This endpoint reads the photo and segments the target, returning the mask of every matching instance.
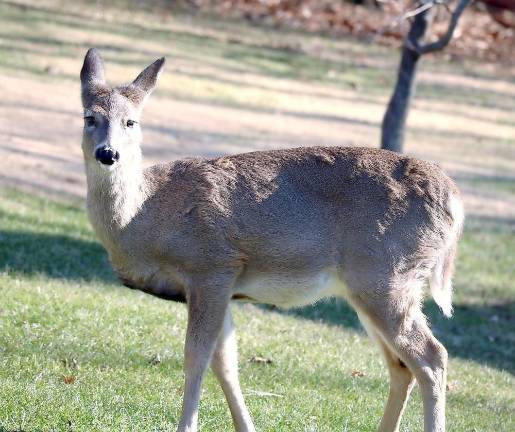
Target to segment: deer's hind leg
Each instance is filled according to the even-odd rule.
[[[366,328],[368,334],[376,343],[380,349],[389,371],[390,380],[389,387],[389,394],[379,428],[379,432],[398,432],[402,415],[415,382],[413,374],[410,370],[395,353],[388,346],[383,340],[381,336],[372,323],[363,315],[359,313],[361,321]]]
[[[372,327],[373,337],[377,334],[377,339],[388,365],[392,382],[390,388],[390,394],[380,428],[395,431],[411,386],[410,372],[416,379],[421,390],[424,410],[424,432],[445,432],[445,403],[447,360],[447,352],[433,335],[420,308],[419,296],[420,288],[416,281],[401,286],[394,283],[378,285],[373,290],[360,289],[359,293],[354,289],[353,303],[366,327]],[[408,370],[404,370],[402,365],[406,366]]]

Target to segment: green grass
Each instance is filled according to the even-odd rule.
[[[103,250],[94,237],[81,203],[52,201],[9,190],[0,191],[0,432],[81,431],[173,431],[179,416],[183,385],[182,354],[186,315],[184,307],[129,290],[117,283]],[[194,101],[207,105],[237,107],[244,112],[290,112],[292,116],[343,120],[354,113],[353,102],[383,106],[392,86],[397,60],[391,49],[348,39],[261,28],[205,16],[168,15],[141,11],[125,11],[120,0],[117,10],[107,8],[105,16],[79,2],[44,1],[23,6],[0,1],[0,75],[17,74],[30,80],[75,83],[83,54],[93,44],[101,49],[113,80],[133,78],[152,58],[168,55],[170,73],[162,78],[157,97]],[[240,344],[241,378],[249,407],[259,431],[375,431],[387,393],[387,372],[374,345],[366,338],[354,312],[345,304],[334,300],[290,312],[252,306],[233,306]],[[460,252],[455,281],[455,316],[446,321],[431,301],[425,307],[434,331],[450,351],[448,431],[515,431],[515,326],[515,229],[513,221],[500,215],[495,218],[468,217]],[[431,139],[431,147],[443,146],[447,157],[470,169],[460,182],[480,193],[512,198],[515,191],[511,179],[514,142],[474,129],[467,133],[423,127],[408,130],[411,143]],[[509,125],[515,99],[488,88],[446,85],[435,80],[419,83],[417,101],[424,101],[429,115],[447,110],[427,102],[446,101],[458,102],[471,122],[488,119],[492,127]],[[203,431],[232,431],[231,421],[223,395],[212,375],[207,375],[200,419]],[[513,72],[487,69],[476,63],[451,64],[427,57],[422,70],[496,80],[511,80]],[[401,431],[421,430],[421,399],[416,391],[405,414]],[[234,134],[214,131],[210,135],[241,148],[256,140],[257,132]],[[272,359],[270,366],[248,362],[255,354]],[[362,118],[364,107],[356,118],[375,128],[379,118]],[[498,113],[488,116],[474,107],[495,107]],[[277,136],[263,128],[263,142]],[[345,95],[332,95],[332,90],[345,90]],[[44,69],[57,65],[50,75]],[[352,376],[357,369],[366,375]]]
[[[173,430],[178,418],[182,393],[182,349],[186,319],[185,308],[124,288],[115,281],[104,252],[94,238],[81,205],[54,202],[18,192],[0,191],[0,408],[0,431],[150,431]],[[332,301],[295,311],[270,310],[248,305],[233,308],[239,336],[242,386],[259,431],[375,431],[387,392],[387,373],[373,344],[364,335],[354,313],[343,303]],[[515,254],[513,231],[508,227],[471,220],[461,245],[456,285],[456,318],[444,321],[432,303],[426,307],[438,335],[450,351],[448,418],[450,431],[513,431],[514,383],[514,273],[509,259]],[[232,431],[227,406],[213,376],[207,375],[201,406],[200,422],[204,431]],[[419,395],[415,391],[403,421],[402,431],[421,430],[421,405]],[[270,366],[248,362],[256,354],[273,360]],[[354,370],[365,372],[365,377],[354,377]]]

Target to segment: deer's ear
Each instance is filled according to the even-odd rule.
[[[80,75],[82,87],[83,88],[94,85],[105,85],[106,83],[105,79],[104,64],[99,52],[96,48],[90,48],[85,56],[84,63]]]
[[[83,101],[87,100],[89,95],[90,97],[98,87],[102,87],[106,85],[104,66],[103,61],[98,50],[94,48],[90,48],[85,57],[83,66],[80,73],[82,93]]]
[[[144,92],[147,97],[156,86],[158,78],[163,69],[165,63],[165,59],[164,57],[157,60],[153,63],[145,68],[132,83],[132,87],[133,86]]]

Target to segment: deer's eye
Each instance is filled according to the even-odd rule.
[[[85,116],[84,119],[86,127],[94,127],[96,124],[95,117],[91,116]]]
[[[133,120],[127,120],[126,125],[127,127],[132,128],[137,122]]]

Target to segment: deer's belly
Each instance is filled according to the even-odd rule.
[[[235,286],[235,294],[234,298],[250,299],[256,302],[271,304],[287,308],[301,306],[313,303],[323,298],[333,296],[346,297],[346,289],[345,284],[338,274],[335,269],[325,269],[314,273],[283,273],[268,274],[260,273],[247,273],[238,279]]]
[[[186,301],[186,296],[181,284],[177,277],[179,275],[165,271],[161,268],[157,266],[148,265],[142,265],[137,263],[133,263],[129,266],[118,266],[114,265],[115,271],[123,285],[130,288],[139,290],[163,299],[168,300],[185,303]]]

